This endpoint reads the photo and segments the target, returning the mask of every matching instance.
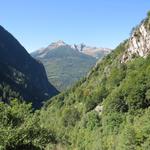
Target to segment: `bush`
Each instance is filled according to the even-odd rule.
[[[75,108],[66,108],[63,112],[62,120],[63,124],[65,127],[70,126],[75,126],[76,123],[79,119],[80,121],[80,115],[79,111]]]
[[[150,19],[150,11],[149,12],[148,10],[147,15]]]
[[[11,101],[10,105],[5,104],[1,102],[0,103],[0,148],[4,150],[9,150],[14,149],[12,150],[17,150],[21,149],[26,150],[30,149],[33,150],[43,149],[48,143],[55,143],[55,137],[53,133],[48,129],[43,128],[39,125],[39,121],[38,114],[32,112],[31,104],[28,104],[22,103],[17,100],[12,100],[14,101]]]
[[[92,111],[92,112],[89,113],[83,118],[82,123],[83,127],[88,129],[93,130],[93,129],[101,126],[101,120],[97,112]]]

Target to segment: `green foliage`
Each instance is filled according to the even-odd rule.
[[[149,12],[148,10],[147,15],[150,19],[150,11]]]
[[[80,81],[70,89],[53,98],[48,102],[45,105],[40,111],[33,112],[30,104],[21,103],[17,101],[12,102],[8,105],[0,102],[0,122],[1,120],[0,129],[0,149],[22,149],[23,146],[26,149],[39,149],[54,150],[58,149],[69,150],[150,150],[150,55],[146,58],[135,57],[130,61],[124,64],[119,61],[125,51],[128,47],[128,41],[123,41],[113,52],[107,56],[94,67],[88,75],[87,77]],[[3,97],[7,95],[7,91],[6,93]]]
[[[93,129],[97,128],[101,126],[101,119],[99,115],[95,112],[91,112],[89,113],[88,113],[83,117],[82,122],[82,127],[85,128],[89,129],[90,130],[95,130]]]
[[[23,46],[6,30],[1,26],[0,27],[0,54],[1,52],[0,59],[0,101],[6,102],[9,103],[12,99],[17,98],[21,100],[29,101],[33,103],[33,108],[38,108],[42,106],[42,102],[47,99],[59,93],[48,81],[46,75],[43,65],[29,55]]]
[[[34,112],[31,108],[31,104],[27,104],[17,101],[11,101],[9,105],[0,102],[0,148],[4,150],[15,149],[17,150],[22,149],[33,149],[40,150],[44,149],[49,150],[59,149],[70,150],[74,149],[81,150],[128,150],[133,149],[138,150],[149,149],[150,145],[150,108],[149,110],[150,102],[150,60],[148,56],[147,59],[139,58],[135,58],[130,62],[123,64],[120,63],[120,57],[128,43],[125,41],[110,54],[94,67],[87,77],[80,81],[70,89],[65,92],[58,95],[45,104],[43,108],[39,111]],[[6,94],[2,97],[7,96],[7,90],[1,86],[1,90],[4,90]]]
[[[55,142],[55,137],[51,131],[47,129],[41,127],[39,123],[38,112],[34,114],[31,108],[31,104],[28,104],[22,103],[17,100],[12,100],[14,101],[11,101],[10,105],[0,102],[0,148],[3,150],[13,150],[11,149],[17,150],[21,150],[19,149],[26,150],[31,149],[35,150],[39,149],[44,149],[48,143]]]
[[[12,99],[17,98],[19,98],[21,101],[22,98],[19,93],[12,89],[8,84],[3,83],[1,84],[0,85],[0,101],[6,102],[9,103]]]
[[[96,58],[84,54],[79,52],[79,51],[72,49],[70,46],[66,45],[67,46],[62,46],[49,51],[47,55],[39,60],[44,64],[47,74],[49,80],[59,91],[63,91],[67,89],[73,85],[79,80],[87,74],[87,73],[94,64],[95,66],[96,60]],[[37,53],[37,57],[35,53],[33,53],[33,56],[38,59],[39,59],[38,55]],[[102,56],[104,55],[103,53]]]
[[[70,126],[74,126],[76,123],[80,118],[80,114],[77,109],[73,108],[66,108],[65,110],[64,108],[62,120],[63,124],[65,127]]]
[[[132,150],[130,149],[135,150],[136,150],[136,134],[134,128],[130,126],[129,126],[125,127],[125,128],[122,132],[122,133],[121,137],[120,137],[122,141],[120,142],[119,147],[120,149],[125,150]]]
[[[90,97],[86,100],[85,105],[85,112],[87,112],[93,110],[96,106],[98,102],[97,103],[97,99],[93,99]]]
[[[123,91],[122,92],[120,88],[116,88],[106,99],[104,103],[104,105],[105,113],[110,112],[108,113],[117,112],[127,112],[128,110],[128,106],[125,100],[125,96],[126,96],[124,92]]]
[[[125,64],[120,63],[120,58],[125,49],[128,47],[128,42],[126,41],[120,44],[112,53],[107,56],[95,66],[85,79],[82,80],[69,90],[65,92],[60,95],[53,98],[51,103],[49,104],[41,111],[42,113],[41,119],[43,123],[42,126],[53,129],[55,131],[56,137],[59,137],[59,143],[65,143],[66,147],[65,149],[70,150],[74,149],[81,150],[126,150],[135,149],[140,150],[145,149],[149,149],[150,145],[149,138],[150,140],[149,120],[150,92],[150,61],[149,56],[145,59],[137,57],[131,61]],[[100,108],[96,106],[101,106]]]
[[[123,119],[124,119],[122,114],[114,112],[115,113],[111,113],[105,116],[104,115],[102,122],[103,120],[104,132],[107,132],[105,134],[113,133],[117,134],[115,133],[118,133],[119,129],[120,126],[123,121]]]

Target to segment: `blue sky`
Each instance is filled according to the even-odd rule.
[[[52,41],[63,40],[69,44],[80,43],[84,42],[85,44],[93,46],[106,47],[113,48],[117,46],[120,42],[129,37],[130,32],[132,28],[138,24],[146,15],[147,11],[150,10],[150,0],[127,0],[123,1],[119,0],[0,0],[0,24],[15,36],[28,51],[30,52],[42,47],[49,45]]]

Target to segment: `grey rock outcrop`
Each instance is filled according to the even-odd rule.
[[[148,19],[146,23],[146,20],[142,22],[133,32],[128,42],[128,47],[126,51],[124,53],[121,59],[121,63],[125,63],[130,60],[136,57],[137,56],[139,56],[145,58],[150,54],[150,28],[148,27],[149,21]]]

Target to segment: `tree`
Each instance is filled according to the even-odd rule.
[[[10,105],[0,102],[0,147],[4,150],[21,150],[19,149],[26,150],[30,149],[33,150],[44,149],[48,143],[55,143],[55,137],[53,133],[48,129],[46,129],[40,126],[39,121],[39,114],[37,113],[33,113],[32,109],[31,104],[22,103],[15,99],[10,102]]]
[[[149,12],[148,10],[147,15],[150,19],[150,11]]]
[[[75,108],[66,108],[63,112],[62,120],[63,124],[65,127],[70,126],[75,126],[75,123],[80,119],[80,115],[79,111]]]
[[[123,150],[136,150],[137,149],[136,144],[136,134],[134,129],[129,125],[127,126],[126,127],[122,133],[121,138],[120,136],[120,141],[119,145],[117,149],[120,150],[120,149]]]

